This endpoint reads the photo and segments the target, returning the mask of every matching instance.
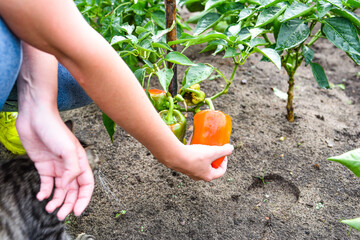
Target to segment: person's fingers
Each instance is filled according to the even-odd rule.
[[[65,189],[68,189],[73,180],[79,176],[81,171],[80,168],[79,163],[79,159],[76,148],[74,148],[70,150],[63,154],[63,162],[65,171],[62,174],[62,178],[61,187]]]
[[[79,195],[73,210],[75,216],[80,216],[81,214],[86,208],[90,202],[92,194],[94,188],[92,184],[88,184],[88,185],[81,186],[79,191]]]
[[[224,160],[221,165],[217,168],[211,168],[211,180],[212,180],[222,177],[225,173],[227,169],[227,165],[228,161],[226,156],[224,159]]]
[[[56,178],[55,181],[55,188],[54,192],[53,197],[48,203],[46,206],[46,211],[50,213],[53,212],[56,208],[60,207],[63,203],[66,195],[66,191],[62,188],[60,187],[61,185],[61,180],[60,178]]]
[[[222,146],[217,146],[215,149],[213,146],[213,151],[208,153],[212,155],[211,159],[213,160],[211,162],[217,159],[225,156],[229,156],[233,151],[234,149],[233,145],[229,144],[226,144]]]
[[[73,210],[78,197],[78,186],[76,180],[74,180],[68,192],[67,193],[65,200],[63,204],[59,210],[57,214],[58,219],[60,220],[64,220],[68,214],[70,214]]]
[[[85,209],[88,205],[91,199],[92,194],[94,189],[94,178],[90,167],[89,167],[78,177],[79,191],[78,197],[73,211],[76,216],[79,216]]]
[[[45,200],[43,199],[49,198],[52,192],[54,185],[54,178],[51,176],[44,176],[40,175],[40,190],[37,195],[37,199],[40,201]]]

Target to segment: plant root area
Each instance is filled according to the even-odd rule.
[[[73,236],[83,232],[93,235],[98,239],[205,239],[360,239],[360,234],[341,223],[341,219],[360,217],[360,180],[342,165],[328,161],[328,157],[335,156],[359,147],[360,128],[359,123],[360,97],[360,69],[343,53],[324,39],[314,44],[315,56],[314,62],[322,64],[333,89],[320,89],[313,77],[310,66],[301,65],[295,77],[295,120],[292,124],[286,120],[286,102],[275,95],[273,88],[287,92],[287,76],[285,70],[278,70],[272,63],[260,62],[261,55],[253,55],[238,70],[227,95],[222,96],[214,101],[215,108],[232,116],[233,128],[230,143],[236,147],[228,162],[228,170],[224,176],[211,182],[195,181],[158,163],[147,149],[118,126],[112,144],[102,123],[102,112],[93,104],[83,108],[61,113],[64,120],[74,120],[74,133],[79,139],[93,145],[102,161],[94,172],[96,185],[92,200],[85,212],[79,217],[70,216],[65,223]],[[221,55],[199,54],[203,46],[198,46],[185,53],[195,62],[209,63],[218,68],[229,78],[233,67],[231,59],[223,59]],[[221,78],[203,82],[202,87],[209,96],[221,90],[226,84]],[[188,113],[187,137],[191,135],[193,113]],[[2,146],[0,153],[2,157],[12,157]],[[180,80],[185,69],[179,67],[178,71]],[[339,87],[342,83],[346,88]]]

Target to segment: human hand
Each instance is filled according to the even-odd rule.
[[[77,216],[81,214],[89,204],[94,187],[94,180],[92,172],[87,159],[85,151],[79,142],[70,130],[65,125],[56,110],[50,110],[41,106],[32,106],[32,111],[25,111],[23,103],[23,108],[20,109],[16,125],[21,141],[29,156],[34,163],[37,170],[40,176],[40,190],[36,198],[41,201],[50,197],[54,188],[54,193],[52,198],[46,206],[46,211],[51,212],[60,207],[57,215],[60,220],[64,220],[67,215],[72,212]]]
[[[175,160],[172,160],[168,162],[167,166],[175,170],[183,173],[195,180],[199,180],[210,181],[218,178],[224,175],[226,171],[228,161],[226,156],[221,165],[217,168],[214,168],[210,165],[213,161],[221,157],[230,155],[234,149],[232,145],[228,144],[221,146],[217,146],[199,145],[193,144],[195,145],[184,145],[182,149]]]

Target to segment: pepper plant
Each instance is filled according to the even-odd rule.
[[[356,64],[360,65],[360,44],[359,40],[360,18],[354,13],[360,6],[359,1],[353,0],[277,0],[273,1],[267,0],[243,0],[239,1],[219,0],[185,0],[180,2],[191,9],[202,9],[201,13],[190,19],[190,22],[197,22],[193,35],[197,36],[210,28],[221,32],[225,35],[218,35],[214,32],[204,34],[202,43],[207,42],[207,47],[202,51],[214,50],[214,55],[225,50],[224,56],[233,58],[235,64],[241,64],[251,53],[259,52],[264,55],[263,61],[272,61],[277,67],[282,66],[288,74],[288,87],[287,117],[289,121],[294,121],[293,93],[295,81],[295,72],[305,60],[305,66],[310,66],[315,80],[321,88],[329,88],[330,86],[324,70],[321,65],[313,61],[315,52],[311,47],[319,38],[326,38],[338,48],[344,51]],[[187,38],[192,36],[183,36]]]
[[[343,154],[342,155],[328,158],[328,160],[332,161],[337,162],[343,165],[353,172],[359,179],[360,177],[360,149],[356,149],[351,151],[350,151]],[[352,219],[342,220],[341,221],[341,222],[348,225],[352,228],[354,228],[358,231],[360,231],[360,217]]]
[[[174,51],[171,47],[176,44],[166,43],[166,34],[176,27],[177,35],[181,35],[184,28],[191,30],[187,25],[182,22],[179,16],[176,17],[177,21],[167,28],[166,26],[164,5],[162,1],[138,1],[134,2],[113,0],[109,1],[89,0],[75,0],[75,2],[85,18],[91,26],[103,35],[125,61],[134,73],[140,83],[145,89],[150,99],[162,118],[168,125],[178,138],[182,142],[184,137],[186,128],[186,120],[182,113],[188,111],[197,112],[205,101],[205,93],[201,91],[198,83],[208,78],[214,70],[212,66],[199,63],[194,63],[187,58],[184,54]],[[177,95],[168,93],[169,86],[174,75],[174,70],[175,65],[181,65],[188,66],[184,77],[183,86]],[[115,130],[115,123],[107,116],[103,113],[103,122],[112,140]],[[164,91],[149,89],[151,79],[157,78]],[[213,97],[212,99],[223,94],[223,92]],[[171,63],[174,65],[169,65],[165,63]],[[183,101],[182,105],[178,104]]]

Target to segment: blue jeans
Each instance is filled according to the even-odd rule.
[[[16,81],[22,62],[22,50],[20,41],[8,28],[0,16],[0,111],[17,111],[17,96]],[[92,101],[68,71],[60,64],[58,66],[58,95],[57,100],[58,108],[60,111],[73,109],[90,104]]]

